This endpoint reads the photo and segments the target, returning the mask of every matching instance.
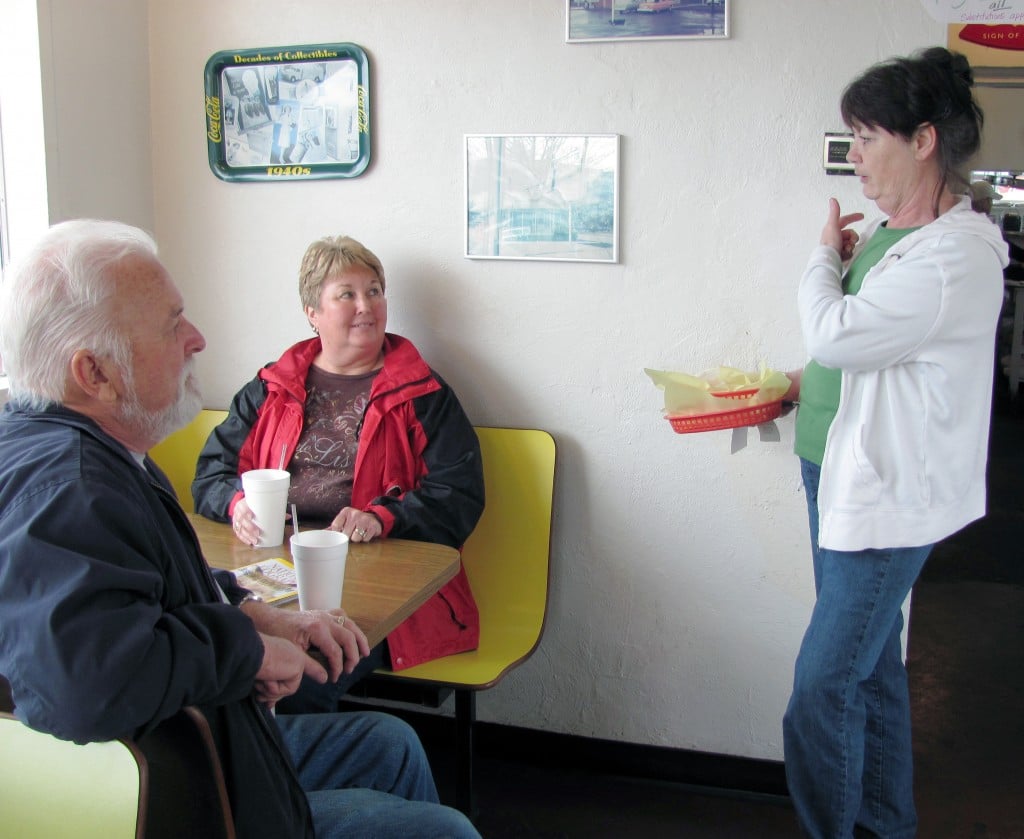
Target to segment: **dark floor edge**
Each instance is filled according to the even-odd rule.
[[[525,763],[562,766],[574,769],[740,792],[787,796],[783,762],[754,759],[701,751],[655,746],[541,731],[478,721],[475,728],[478,754]]]
[[[726,793],[788,797],[783,762],[692,750],[639,744],[544,731],[481,721],[476,721],[474,729],[476,755],[481,758],[504,760],[541,767],[557,767],[593,773],[680,784]],[[456,721],[450,717],[388,706],[387,711],[407,721],[417,732],[427,747],[435,743],[454,742]],[[361,703],[343,703],[343,707],[366,708]]]

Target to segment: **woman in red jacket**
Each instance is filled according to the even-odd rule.
[[[260,532],[241,489],[240,474],[250,469],[279,467],[283,451],[291,478],[288,502],[296,504],[300,520],[312,527],[327,527],[346,533],[354,543],[392,536],[460,547],[475,527],[485,505],[480,443],[453,390],[429,367],[410,340],[386,332],[387,310],[384,270],[377,256],[348,236],[317,240],[307,250],[300,267],[299,290],[305,313],[316,337],[294,344],[235,395],[227,419],[212,432],[201,454],[192,488],[197,513],[218,521],[231,521],[237,537],[248,545],[257,543]],[[329,696],[332,703],[352,682],[383,661],[396,670],[478,646],[479,616],[464,570],[391,634],[385,643]]]

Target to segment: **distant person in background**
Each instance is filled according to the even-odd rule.
[[[970,184],[968,192],[971,199],[972,208],[976,211],[984,215],[990,215],[994,202],[1000,200],[1001,195],[992,185],[985,181],[975,181]]]
[[[976,181],[971,183],[968,189],[968,194],[971,199],[972,209],[990,218],[994,202],[999,200],[1003,197],[992,185],[985,181]],[[1021,279],[1021,262],[1024,258],[1024,249],[1005,236],[1009,250],[1010,263],[1003,272],[1006,278]]]
[[[239,540],[255,545],[261,532],[241,488],[240,474],[252,468],[278,468],[282,458],[291,474],[289,496],[304,526],[337,529],[358,543],[388,536],[462,547],[483,512],[484,488],[481,456],[477,436],[454,391],[426,362],[410,340],[388,332],[384,271],[379,259],[362,244],[348,237],[327,237],[309,245],[299,269],[299,296],[315,337],[295,344],[241,389],[232,401],[227,419],[213,431],[201,453],[192,490],[197,512],[214,520],[231,522]],[[375,667],[387,664],[397,671],[438,657],[477,648],[480,618],[464,569],[405,621],[351,675],[325,689],[307,680],[298,695],[279,705],[282,713],[332,709],[345,689]]]
[[[910,839],[918,830],[913,795],[910,702],[901,643],[902,606],[935,543],[985,514],[987,446],[992,389],[993,345],[1008,251],[997,227],[973,210],[957,170],[979,147],[982,115],[972,96],[973,75],[965,58],[940,47],[873,66],[848,86],[841,99],[842,118],[855,134],[848,156],[865,194],[884,215],[859,236],[848,227],[864,215],[843,215],[835,199],[830,199],[824,228],[799,285],[798,305],[809,361],[788,396],[799,396],[795,449],[800,458],[808,509],[817,599],[795,664],[794,687],[783,722],[786,776],[801,828],[814,839],[845,839],[857,835]]]
[[[976,181],[970,184],[969,192],[972,202],[972,207],[975,211],[991,217],[994,202],[999,200],[1003,197],[992,185],[985,181]],[[1024,269],[1021,264],[1024,260],[1024,249],[1010,236],[1004,235],[1004,239],[1007,241],[1011,263],[1004,271],[1004,276],[1008,279],[1020,280],[1024,278]],[[1016,238],[1019,242],[1021,238],[1018,230]],[[1012,219],[1017,213],[1013,212],[1009,214]]]

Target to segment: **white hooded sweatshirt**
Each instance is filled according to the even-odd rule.
[[[798,305],[807,351],[821,366],[842,369],[840,404],[827,436],[818,497],[820,547],[843,551],[918,546],[936,542],[985,514],[985,484],[996,328],[1003,297],[1002,269],[1008,262],[1007,247],[998,228],[985,216],[973,211],[967,197],[933,222],[905,236],[867,273],[857,296],[844,296],[841,285],[843,265],[835,248],[817,246],[799,285]],[[880,223],[882,218],[868,226],[859,242],[863,246]]]

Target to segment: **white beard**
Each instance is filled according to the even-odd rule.
[[[189,358],[183,371],[176,398],[173,404],[166,408],[158,411],[149,411],[141,405],[134,384],[133,372],[129,372],[125,377],[125,384],[128,395],[122,404],[119,418],[121,423],[141,439],[151,440],[154,445],[179,429],[187,425],[199,412],[202,407],[202,396],[194,372],[194,361]]]

